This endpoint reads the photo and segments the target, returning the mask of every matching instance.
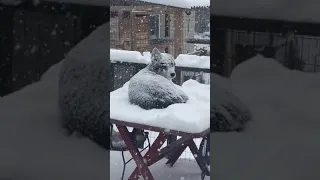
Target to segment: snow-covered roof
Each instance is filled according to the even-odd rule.
[[[141,1],[149,2],[153,3],[166,5],[178,7],[185,8],[190,8],[196,6],[210,6],[210,0],[143,0]]]
[[[237,0],[215,0],[211,2],[211,14],[215,15],[230,16],[240,16],[249,18],[268,19],[281,20],[288,21],[301,22],[320,23],[319,1],[315,0],[304,0],[306,1],[293,0],[243,0],[240,2]]]

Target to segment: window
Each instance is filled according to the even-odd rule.
[[[165,53],[169,53],[169,48],[167,46],[165,49]]]
[[[170,15],[169,14],[165,14],[165,37],[170,37],[170,23],[171,19],[170,21]]]
[[[123,11],[123,18],[125,19],[126,18],[130,18],[130,11]]]
[[[160,37],[160,15],[152,15],[150,16],[149,25],[151,39],[158,38]]]

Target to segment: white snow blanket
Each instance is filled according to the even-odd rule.
[[[316,180],[320,179],[320,158],[319,154],[320,150],[320,116],[319,112],[320,100],[320,73],[306,73],[295,71],[291,71],[280,64],[275,60],[256,56],[235,68],[231,75],[231,80],[225,83],[226,87],[230,86],[234,94],[245,104],[250,108],[253,118],[248,127],[243,133],[212,133],[211,151],[215,158],[210,162],[215,172],[211,175],[211,179],[228,180],[240,179],[251,180]]]
[[[188,103],[178,104],[174,104],[164,109],[157,109],[145,110],[136,105],[129,104],[128,91],[128,82],[122,87],[110,93],[110,118],[123,121],[152,126],[178,131],[190,133],[199,133],[204,131],[210,127],[210,85],[201,84],[194,80],[189,80],[183,83],[181,87],[177,85],[177,87],[182,89],[189,97]]]
[[[104,180],[109,178],[109,152],[98,146],[87,138],[79,138],[65,135],[60,122],[60,115],[58,107],[58,77],[61,62],[48,70],[43,77],[41,81],[30,85],[20,90],[0,99],[0,118],[1,122],[0,131],[0,141],[1,145],[0,152],[0,179],[25,180],[41,180],[68,180],[72,179],[83,180],[93,179],[98,180]]]

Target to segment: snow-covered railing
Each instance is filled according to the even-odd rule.
[[[124,50],[110,49],[110,59],[112,63],[119,62],[138,63],[147,64],[151,61],[150,56],[150,52],[145,52],[141,53],[137,51],[128,51]],[[184,54],[180,54],[175,60],[177,68],[178,67],[186,67],[204,69],[210,69],[210,56],[201,56]]]
[[[110,49],[111,71],[111,91],[112,91],[121,87],[134,75],[140,70],[144,68],[151,61],[149,52],[145,52],[141,54],[140,52],[134,51],[129,51]],[[192,78],[197,80],[202,83],[209,83],[210,75],[210,56],[199,56],[193,55],[181,54],[175,59],[176,65],[176,77],[174,80],[175,83],[180,85],[187,80]]]

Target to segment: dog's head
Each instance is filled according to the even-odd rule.
[[[151,64],[152,68],[157,74],[161,75],[166,78],[170,80],[171,80],[176,77],[175,68],[175,64],[174,59],[171,55],[166,53],[162,53],[156,48],[154,48],[151,53]]]

